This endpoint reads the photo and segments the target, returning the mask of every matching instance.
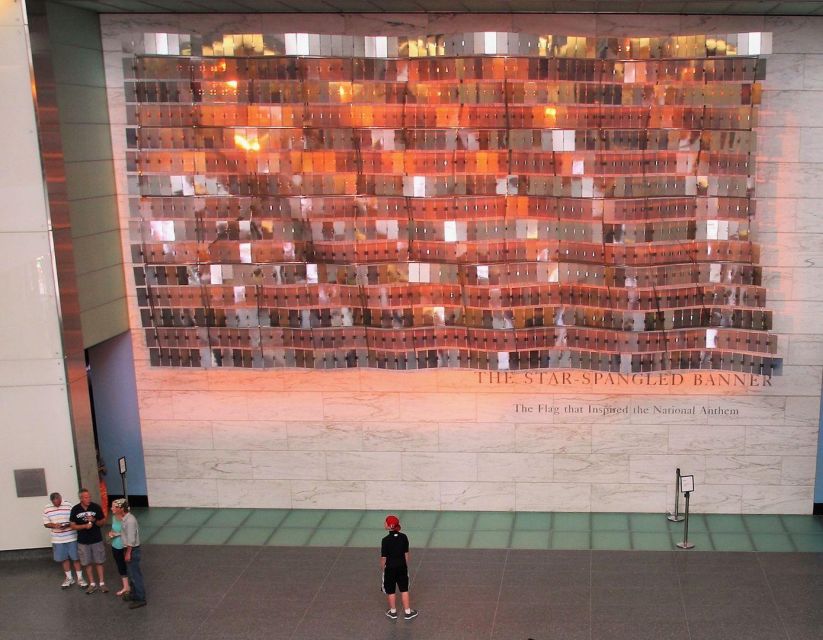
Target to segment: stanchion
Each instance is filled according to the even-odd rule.
[[[667,520],[674,522],[680,522],[684,520],[684,516],[679,513],[680,480],[681,476],[680,468],[676,468],[675,500],[674,511],[667,514]]]
[[[682,542],[677,543],[676,546],[679,548],[688,550],[694,548],[695,544],[688,542],[688,534],[689,512],[689,504],[690,492],[686,490],[685,494],[684,534],[684,538]]]

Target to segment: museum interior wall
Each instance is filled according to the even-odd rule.
[[[823,133],[816,116],[823,103],[823,46],[817,36],[823,24],[820,19],[775,17],[621,16],[117,16],[101,16],[116,181],[149,500],[155,506],[612,511],[663,511],[673,499],[674,469],[694,474],[697,486],[691,505],[698,511],[740,513],[808,513],[812,511],[817,451],[823,341],[817,319],[821,310],[819,204],[823,195]],[[291,360],[244,360],[231,347],[230,322],[212,349],[190,349],[165,341],[145,294],[146,246],[171,246],[181,228],[170,222],[149,228],[138,197],[153,171],[133,164],[141,152],[135,125],[152,109],[135,94],[136,54],[156,58],[178,54],[193,42],[233,42],[230,34],[291,33],[399,36],[487,32],[540,33],[606,37],[771,33],[765,73],[760,68],[753,179],[755,213],[742,238],[760,249],[753,261],[762,267],[763,316],[772,319],[764,346],[769,356],[740,368],[611,366],[531,367],[500,360],[474,371],[462,366],[400,371],[335,363],[323,371]],[[246,288],[235,286],[227,307],[242,307]],[[203,54],[218,64],[232,55],[216,46]],[[171,194],[187,194],[185,178]],[[254,139],[244,138],[246,151],[254,151]],[[235,90],[238,81],[219,77]]]
[[[0,427],[5,444],[0,452],[0,502],[16,526],[4,526],[0,532],[0,549],[26,548],[48,543],[48,536],[42,536],[41,512],[46,500],[40,490],[43,478],[48,486],[66,487],[66,491],[75,491],[78,476],[67,386],[67,361],[73,364],[77,360],[65,357],[62,332],[73,328],[61,323],[59,308],[63,291],[58,292],[53,264],[54,249],[50,235],[54,222],[50,217],[38,143],[38,132],[32,88],[30,46],[24,10],[19,3],[3,2],[0,6],[0,60],[0,90],[4,94],[0,126],[7,151],[0,161],[0,296],[5,304],[0,323],[0,402],[3,416]],[[57,252],[65,253],[65,243],[57,243]]]

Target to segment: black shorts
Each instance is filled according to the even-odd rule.
[[[393,594],[397,588],[401,593],[408,592],[409,582],[408,571],[407,567],[401,567],[399,568],[385,568],[383,574],[383,583],[382,587],[385,594]]]

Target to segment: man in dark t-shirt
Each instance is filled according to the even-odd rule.
[[[398,615],[396,607],[396,589],[399,589],[404,610],[404,618],[409,621],[418,615],[418,611],[410,608],[408,567],[409,557],[409,542],[407,536],[400,532],[401,526],[398,518],[393,515],[388,515],[385,522],[385,528],[390,532],[382,539],[381,548],[381,567],[383,572],[382,585],[383,592],[387,595],[389,607],[385,615],[391,619],[397,619]]]
[[[82,488],[79,493],[80,502],[72,508],[70,515],[71,528],[77,531],[78,554],[80,562],[83,566],[87,574],[89,585],[86,593],[91,594],[98,590],[105,593],[108,589],[105,583],[103,566],[106,560],[105,546],[103,540],[100,525],[104,524],[106,518],[100,505],[92,502],[88,490]],[[92,564],[96,567],[96,571],[99,582],[99,587],[95,580]]]

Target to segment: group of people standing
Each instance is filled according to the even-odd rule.
[[[50,504],[43,510],[43,524],[51,533],[54,560],[62,565],[66,577],[60,586],[66,590],[76,583],[90,595],[98,591],[106,594],[109,590],[105,582],[104,567],[106,556],[102,527],[108,521],[101,506],[92,502],[89,490],[81,489],[79,493],[79,503],[73,506],[58,493],[50,494]],[[123,586],[115,594],[128,602],[131,609],[146,606],[146,597],[141,567],[141,554],[138,522],[125,499],[119,499],[112,502],[112,522],[108,536],[111,542],[112,552]],[[72,562],[76,578],[72,573]]]
[[[107,519],[100,505],[93,502],[87,489],[80,489],[79,503],[72,506],[58,492],[50,495],[50,504],[43,510],[43,524],[51,533],[54,560],[62,565],[66,577],[60,586],[66,590],[77,583],[89,596],[97,591],[104,593],[109,591],[104,578],[105,548],[101,526],[106,524]],[[141,554],[138,523],[125,498],[112,501],[112,522],[108,536],[111,542],[112,552],[123,586],[116,594],[128,602],[131,609],[147,606],[141,565]],[[381,586],[388,599],[387,617],[396,620],[399,616],[396,601],[396,591],[400,590],[404,619],[411,620],[419,613],[410,607],[408,566],[410,557],[408,537],[402,533],[399,518],[389,514],[384,522],[388,534],[381,540]],[[72,573],[72,561],[76,578]]]

